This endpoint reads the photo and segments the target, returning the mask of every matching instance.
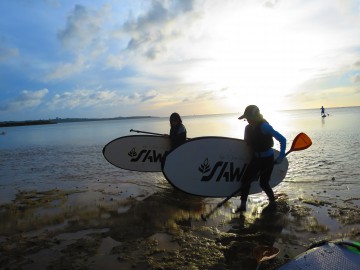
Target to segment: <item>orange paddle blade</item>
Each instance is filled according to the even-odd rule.
[[[295,138],[292,144],[290,151],[298,151],[306,149],[312,145],[312,142],[310,138],[304,133],[299,133]]]

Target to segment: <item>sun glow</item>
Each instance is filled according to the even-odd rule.
[[[186,83],[192,84],[203,84],[205,89],[210,89],[215,92],[221,89],[227,89],[227,97],[222,99],[223,104],[228,107],[239,108],[239,104],[255,103],[270,107],[275,105],[279,110],[284,100],[286,95],[294,91],[300,84],[311,76],[311,72],[315,67],[313,63],[314,55],[326,47],[321,37],[311,37],[312,33],[296,33],[290,32],[287,23],[289,15],[285,12],[280,13],[273,9],[268,9],[261,6],[244,12],[239,9],[230,7],[226,12],[211,12],[212,16],[204,17],[203,23],[200,27],[202,40],[199,47],[195,45],[189,48],[199,60],[194,62],[184,75]],[[311,44],[304,42],[310,38],[312,40]]]

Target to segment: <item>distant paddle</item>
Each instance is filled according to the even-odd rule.
[[[279,254],[279,249],[275,247],[269,246],[257,246],[259,247],[255,247],[253,251],[253,254],[257,261],[257,266],[256,270],[257,270],[260,268],[260,264],[265,261],[271,259],[275,257]]]
[[[300,133],[295,137],[290,149],[285,155],[286,156],[292,152],[295,151],[299,151],[304,150],[311,146],[312,142],[310,138],[304,133]],[[212,209],[207,215],[201,214],[202,221],[206,221],[208,217],[210,217],[216,210],[222,206],[229,200],[240,192],[240,188],[233,193],[222,201],[216,205],[216,207]]]

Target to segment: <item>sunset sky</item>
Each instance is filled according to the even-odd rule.
[[[167,116],[176,111],[183,115],[242,112],[247,104],[255,104],[264,110],[299,109],[327,107],[360,106],[360,1],[344,0],[125,0],[0,0],[0,121],[6,121],[77,117],[109,117],[142,115]]]

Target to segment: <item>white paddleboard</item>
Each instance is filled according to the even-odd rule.
[[[168,154],[162,165],[162,171],[167,180],[175,187],[189,194],[207,197],[228,197],[240,188],[242,177],[251,158],[250,150],[245,142],[239,139],[223,137],[199,137],[188,141]],[[270,183],[272,187],[277,185],[283,180],[286,175],[288,167],[288,161],[285,157],[281,164],[275,164]],[[251,185],[250,194],[253,194],[262,192],[258,181],[254,181]],[[275,158],[279,153],[276,149]]]
[[[103,149],[103,154],[106,160],[115,166],[126,170],[146,172],[161,172],[161,162],[166,152],[170,151],[171,148],[170,143],[170,139],[162,136],[138,135],[134,135],[132,136],[126,136],[118,138],[108,143]]]
[[[341,269],[348,270],[360,270],[360,242],[342,241],[338,242],[330,242],[318,247],[313,248],[301,254],[293,260],[286,264],[277,269],[279,270],[337,270]]]

